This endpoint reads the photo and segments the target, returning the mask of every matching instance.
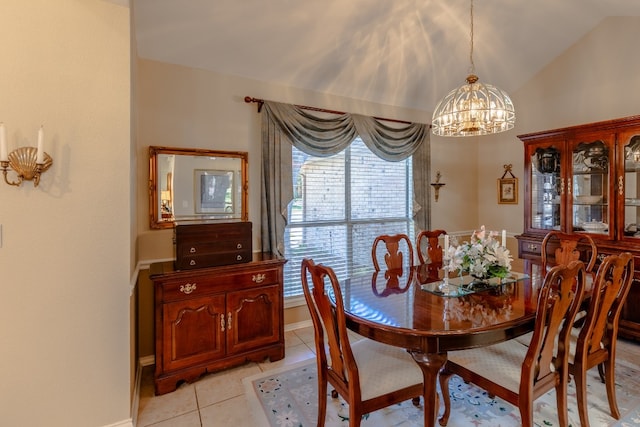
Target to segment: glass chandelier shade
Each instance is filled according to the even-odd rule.
[[[438,103],[433,114],[432,123],[432,130],[435,135],[444,136],[472,136],[498,133],[513,129],[515,122],[515,111],[513,103],[507,93],[493,85],[480,83],[476,75],[472,74],[467,77],[467,83],[453,90]]]
[[[478,78],[474,73],[475,69],[473,59],[473,0],[471,0],[470,15],[471,26],[470,37],[470,53],[471,71],[466,79],[467,83],[451,91],[437,104],[432,117],[432,133],[439,136],[456,136],[460,137],[493,134],[502,132],[512,129],[515,124],[515,111],[513,103],[507,93],[492,85],[478,82]]]

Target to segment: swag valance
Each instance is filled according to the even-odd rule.
[[[372,117],[349,113],[324,115],[312,113],[297,106],[269,101],[265,101],[264,106],[267,114],[287,137],[295,147],[310,155],[321,157],[326,157],[337,154],[346,148],[359,135],[367,147],[380,158],[389,161],[398,161],[406,159],[414,153],[429,134],[429,128],[426,124],[414,123],[395,123],[388,125],[381,121]]]

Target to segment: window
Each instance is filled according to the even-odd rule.
[[[289,221],[285,233],[285,257],[289,260],[285,265],[285,297],[301,296],[300,265],[304,257],[313,258],[316,263],[323,263],[333,268],[340,280],[359,271],[372,269],[371,248],[374,238],[381,234],[406,233],[413,240],[414,236],[412,214],[413,194],[411,157],[399,162],[390,162],[380,159],[365,146],[361,139],[357,138],[346,150],[332,157],[315,157],[304,153],[293,147],[292,159],[293,171],[294,199],[289,206]]]

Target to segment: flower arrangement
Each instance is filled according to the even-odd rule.
[[[512,258],[508,249],[500,244],[495,238],[497,235],[496,231],[487,233],[483,224],[479,232],[474,231],[469,242],[465,242],[461,245],[449,247],[447,255],[449,262],[447,266],[449,271],[455,271],[459,269],[460,273],[466,272],[475,277],[481,279],[487,279],[493,277],[505,278],[511,270],[511,264]]]

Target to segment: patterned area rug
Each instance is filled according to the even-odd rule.
[[[317,381],[315,359],[300,364],[246,378],[244,383],[257,426],[277,426],[284,427],[315,426],[317,419]],[[592,427],[611,426],[640,426],[640,367],[619,360],[616,369],[617,385],[617,399],[622,419],[617,421],[609,415],[605,388],[598,378],[597,369],[592,369],[588,378],[588,398],[590,422]],[[452,409],[448,427],[487,426],[516,427],[521,425],[518,409],[499,398],[489,398],[484,391],[470,384],[466,384],[455,375],[450,382],[450,393],[452,400]],[[362,427],[423,426],[423,408],[414,406],[408,401],[365,415],[362,421]],[[534,422],[536,426],[558,426],[554,391],[536,400]],[[348,407],[341,398],[333,399],[328,396],[326,426],[348,427]],[[574,385],[572,381],[568,391],[569,425],[575,427],[580,426]]]

